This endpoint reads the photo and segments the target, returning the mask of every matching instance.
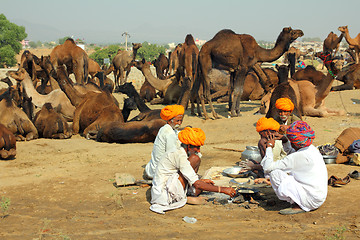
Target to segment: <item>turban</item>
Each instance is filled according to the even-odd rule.
[[[272,130],[279,131],[280,125],[277,121],[272,118],[269,118],[263,117],[259,119],[256,124],[256,131],[259,132],[266,130]]]
[[[183,115],[184,113],[184,107],[181,105],[169,105],[165,107],[161,110],[160,116],[163,120],[168,121],[175,117],[179,115]]]
[[[277,99],[277,100],[275,104],[275,107],[280,110],[287,111],[293,111],[294,109],[294,105],[290,99],[288,98],[281,98]]]
[[[294,145],[299,148],[303,148],[308,146],[312,144],[313,140],[315,137],[315,133],[307,123],[303,121],[297,121],[293,123],[292,123],[286,132],[287,137],[290,141]]]
[[[206,138],[205,134],[203,130],[199,128],[194,128],[186,127],[186,128],[178,133],[178,137],[179,139],[183,144],[196,146],[200,146],[204,145],[204,142]]]

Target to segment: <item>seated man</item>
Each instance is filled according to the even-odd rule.
[[[160,115],[163,120],[167,121],[167,124],[160,128],[154,142],[153,149],[151,154],[151,158],[148,164],[146,165],[143,176],[144,179],[149,180],[153,179],[154,174],[158,163],[161,158],[166,152],[174,150],[180,147],[180,142],[178,139],[177,133],[178,129],[182,123],[184,112],[184,107],[181,105],[168,105],[162,109]]]
[[[201,161],[197,154],[200,153],[200,147],[204,144],[205,138],[205,134],[200,128],[191,128],[187,127],[179,133],[178,136],[182,144],[180,148],[174,151],[168,152],[163,156],[159,162],[153,179],[151,191],[151,205],[150,210],[160,214],[165,214],[164,211],[170,210],[182,207],[187,203],[196,203],[196,197],[204,190],[214,192],[219,192],[224,193],[232,197],[237,193],[232,187],[225,187],[215,186],[211,180],[207,179],[199,179],[197,172],[200,166]],[[187,192],[188,192],[195,197],[187,197]]]
[[[280,125],[280,133],[285,134],[286,130],[292,123],[296,121],[301,120],[299,117],[293,114],[292,113],[294,109],[294,105],[290,99],[288,98],[280,98],[276,100],[275,106],[279,115],[274,118]]]
[[[274,162],[272,149],[275,144],[275,138],[273,134],[269,134],[266,146],[266,154],[261,163],[265,173],[269,174],[271,183],[274,190],[279,199],[291,202],[292,207],[280,210],[280,214],[294,214],[314,210],[320,207],[324,202],[327,196],[328,178],[327,169],[321,154],[316,147],[312,145],[313,140],[315,137],[314,132],[306,122],[302,121],[296,121],[288,128],[286,133],[289,140],[284,146],[285,151],[289,154],[284,158]]]

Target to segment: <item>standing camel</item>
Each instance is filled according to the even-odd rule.
[[[276,60],[284,54],[288,49],[290,44],[299,37],[303,36],[303,32],[300,30],[294,30],[290,27],[285,27],[278,37],[274,49],[265,49],[260,47],[252,36],[245,34],[237,34],[231,30],[228,29],[222,30],[215,35],[212,39],[204,44],[199,54],[199,73],[204,86],[203,94],[200,96],[205,118],[209,118],[205,108],[205,100],[208,100],[214,118],[218,118],[217,114],[215,111],[210,98],[210,80],[208,76],[209,72],[213,67],[229,71],[231,73],[230,82],[230,90],[229,107],[231,110],[231,116],[235,117],[240,115],[240,98],[243,92],[243,87],[246,75],[251,68],[258,62],[271,62]]]
[[[173,52],[172,51],[169,57],[169,75],[175,74],[179,66],[179,56],[182,46],[182,44],[178,44],[175,48]]]
[[[169,67],[169,61],[167,57],[162,53],[160,53],[159,57],[156,59],[152,61],[152,63],[154,66],[156,70],[157,77],[160,79],[166,79],[167,73],[168,75]]]
[[[335,56],[339,48],[341,42],[343,38],[343,33],[338,37],[336,34],[331,31],[328,35],[326,39],[324,40],[323,47],[323,52],[331,52],[333,57]],[[333,51],[334,50],[336,51]]]
[[[341,26],[337,29],[344,35],[347,42],[350,46],[352,48],[355,50],[355,61],[358,65],[359,61],[360,43],[360,32],[355,38],[351,38],[349,33],[348,26]]]
[[[112,63],[114,70],[113,69],[115,82],[115,87],[119,87],[119,78],[120,80],[120,85],[124,84],[127,80],[127,78],[130,72],[132,65],[135,60],[138,49],[143,45],[140,43],[132,43],[133,47],[131,52],[129,51],[118,51],[117,55],[113,58]],[[126,71],[125,78],[124,75],[124,71]]]
[[[50,60],[55,69],[59,66],[64,65],[67,67],[67,74],[74,73],[75,77],[77,83],[81,84],[85,82],[87,78],[88,74],[88,57],[85,51],[76,45],[73,39],[68,38],[64,43],[55,47],[50,54]]]

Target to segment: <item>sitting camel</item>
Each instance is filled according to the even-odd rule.
[[[85,94],[80,94],[74,87],[72,82],[67,75],[63,66],[57,68],[57,80],[59,85],[71,102],[75,108],[73,122],[73,134],[81,133],[88,138],[88,132],[95,130],[105,124],[109,122],[117,121],[124,122],[122,113],[120,109],[116,103],[112,94],[106,91],[96,92],[90,91]]]
[[[13,133],[2,124],[0,124],[0,158],[3,159],[11,159],[15,157],[16,155],[16,139]]]
[[[155,139],[160,128],[166,124],[165,120],[159,119],[154,119],[156,120],[147,121],[120,123],[122,122],[112,122],[100,128],[98,132],[93,136],[98,142],[121,143],[141,143],[154,142]]]
[[[45,103],[41,109],[41,110],[37,112],[33,120],[34,124],[38,131],[39,137],[57,139],[66,139],[71,137],[72,133],[70,128],[68,124],[62,115],[57,112],[52,108],[51,103]]]
[[[150,64],[145,61],[145,59],[142,59],[142,61],[136,61],[135,66],[142,72],[145,77],[145,78],[155,89],[164,93],[164,98],[162,99],[155,99],[150,103],[153,104],[169,104],[176,103],[178,100],[181,93],[181,87],[179,86],[178,79],[175,77],[170,78],[165,80],[161,80],[155,77],[151,72],[150,68]]]
[[[145,100],[145,101],[150,102],[155,98],[156,98],[156,91],[154,87],[145,79],[145,80],[140,89],[140,97]]]
[[[142,45],[141,43],[132,43],[133,47],[131,52],[129,51],[118,51],[117,55],[113,58],[112,63],[114,70],[113,69],[114,74],[115,84],[116,87],[119,86],[119,78],[120,80],[120,85],[124,84],[127,80],[127,78],[129,74],[134,61],[135,61],[137,52],[138,50]],[[124,72],[126,72],[125,77],[124,76]]]
[[[38,131],[34,125],[25,113],[25,112],[15,105],[11,98],[11,91],[17,91],[11,88],[8,88],[8,91],[4,93],[0,96],[0,123],[4,125],[8,129],[16,136],[16,141],[22,141],[27,140],[27,141],[38,138]]]
[[[277,86],[271,96],[269,109],[265,117],[274,117],[275,111],[275,103],[277,99],[286,95],[287,94],[292,101],[295,101],[294,104],[299,110],[303,115],[317,117],[324,117],[332,115],[343,115],[346,113],[342,110],[335,110],[326,108],[324,104],[324,100],[328,95],[330,91],[334,78],[338,73],[338,69],[335,68],[335,63],[333,62],[330,54],[327,55],[323,54],[316,55],[321,58],[324,62],[329,72],[322,80],[320,84],[317,86],[306,80],[299,81],[289,80],[288,83],[281,84]],[[294,94],[290,93],[294,90]]]
[[[338,75],[336,79],[339,81],[344,82],[344,84],[337,86],[333,86],[330,91],[339,91],[346,90],[359,89],[360,87],[360,64],[353,64],[348,67],[349,68],[344,68]]]
[[[72,120],[74,115],[75,107],[71,103],[69,99],[61,89],[57,89],[52,91],[47,95],[42,95],[38,93],[32,84],[31,79],[28,73],[23,68],[16,71],[7,71],[7,75],[13,78],[17,81],[20,82],[24,90],[28,96],[32,98],[32,102],[36,107],[41,108],[46,103],[50,103],[54,108],[58,109],[61,114],[68,120]]]

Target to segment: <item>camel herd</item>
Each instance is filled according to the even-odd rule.
[[[295,61],[304,53],[289,45],[303,35],[303,31],[286,27],[282,29],[272,49],[265,49],[259,46],[254,38],[247,34],[238,34],[229,29],[221,30],[199,50],[191,34],[186,35],[184,42],[177,45],[168,57],[161,53],[152,63],[156,70],[156,74],[152,73],[150,63],[144,60],[136,61],[136,53],[142,44],[134,43],[132,51],[119,50],[108,68],[102,68],[70,39],[55,47],[49,55],[38,57],[27,50],[22,54],[18,71],[7,71],[7,77],[0,80],[8,84],[8,87],[0,90],[0,155],[2,159],[13,158],[16,154],[16,141],[32,140],[38,137],[64,139],[70,138],[74,134],[79,134],[88,139],[105,142],[128,143],[140,143],[154,141],[158,131],[165,123],[160,117],[160,110],[153,110],[145,103],[156,104],[181,104],[186,108],[191,104],[191,114],[195,115],[196,104],[198,117],[209,118],[204,105],[209,104],[214,119],[219,118],[211,101],[228,102],[231,117],[240,116],[240,101],[249,100],[261,100],[260,112],[271,118],[275,113],[274,104],[277,98],[286,97],[291,98],[295,105],[294,113],[300,117],[305,116],[325,117],[331,115],[342,115],[345,111],[329,109],[324,106],[324,100],[330,91],[346,90],[360,87],[360,66],[359,62],[360,35],[353,39],[349,35],[348,27],[344,26],[337,29],[342,33],[339,37],[332,31],[324,41],[324,52],[313,54],[322,60],[328,72],[325,74],[311,66],[295,71]],[[349,44],[349,51],[353,57],[353,62],[340,70],[333,61],[343,36]],[[143,73],[145,80],[139,92],[127,80],[131,67],[135,67]],[[277,65],[275,69],[261,67],[262,62],[272,62],[284,55],[289,61],[289,65]],[[127,95],[121,110],[114,94],[120,93]],[[345,82],[342,86],[331,87],[335,79]],[[131,111],[137,109],[141,112],[133,118],[128,120]],[[107,77],[110,73],[114,74],[114,81]],[[74,74],[75,82],[70,78],[70,74]],[[11,80],[16,81],[15,86]]]

